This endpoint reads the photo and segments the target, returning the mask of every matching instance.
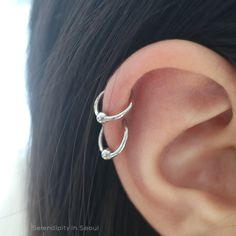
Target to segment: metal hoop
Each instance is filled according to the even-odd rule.
[[[109,160],[115,157],[121,153],[125,147],[128,139],[128,127],[126,126],[124,126],[125,131],[124,132],[123,138],[120,145],[119,146],[116,150],[112,152],[109,148],[104,148],[103,145],[103,136],[104,132],[103,127],[101,129],[99,134],[98,143],[99,148],[101,152],[101,157],[105,160]]]
[[[100,123],[104,123],[110,121],[121,119],[123,117],[129,112],[132,107],[132,103],[131,101],[129,105],[126,109],[119,113],[115,115],[109,116],[105,113],[98,110],[98,106],[101,99],[104,94],[104,91],[102,91],[98,96],[95,101],[94,104],[94,110],[96,117],[97,121]]]

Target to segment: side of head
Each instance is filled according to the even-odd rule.
[[[30,222],[34,225],[94,226],[94,230],[81,231],[77,234],[109,236],[114,235],[157,235],[157,231],[163,235],[212,235],[226,229],[229,236],[233,231],[232,225],[236,211],[235,206],[235,155],[234,150],[235,144],[236,74],[235,70],[236,56],[235,1],[201,1],[156,1],[97,1],[93,0],[83,1],[49,0],[51,1],[34,1],[32,12],[28,65],[28,81],[29,102],[32,120],[32,130],[30,156]],[[129,138],[126,148],[114,161],[105,161],[99,158],[97,139],[100,127],[97,123],[93,111],[93,103],[97,95],[105,88],[103,110],[110,114],[120,112],[131,98],[134,105],[127,118]],[[120,121],[104,125],[105,137],[110,148],[116,148],[124,134]],[[42,232],[31,231],[30,235],[42,235]],[[56,234],[50,230],[43,233],[48,236]],[[69,230],[64,235],[73,235],[75,231]],[[94,232],[97,225],[99,229]]]

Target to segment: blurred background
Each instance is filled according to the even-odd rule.
[[[25,87],[25,76],[26,72],[25,64],[27,52],[28,28],[28,23],[30,8],[30,1],[24,0],[0,0],[0,90],[0,235],[9,236],[26,236],[26,214],[27,200],[25,192],[27,180],[26,175],[26,152],[28,143],[30,128],[30,118],[27,106],[27,101]]]

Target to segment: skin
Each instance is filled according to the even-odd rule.
[[[220,55],[205,47],[192,42],[181,40],[166,40],[146,46],[129,57],[112,76],[106,87],[103,102],[103,110],[108,114],[116,114],[125,108],[131,99],[134,105],[132,109],[125,118],[129,129],[129,137],[127,145],[121,154],[113,160],[121,182],[130,199],[145,218],[161,235],[171,236],[214,235],[236,235],[236,227],[236,177],[236,131],[236,71],[235,67]],[[105,137],[110,148],[114,150],[118,147],[123,136],[123,123],[119,120],[104,124]]]

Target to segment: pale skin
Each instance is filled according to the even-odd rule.
[[[198,44],[183,40],[167,40],[149,45],[132,55],[122,64],[109,81],[105,89],[103,111],[109,114],[116,114],[125,108],[131,99],[134,105],[126,118],[129,131],[129,137],[127,145],[121,154],[113,159],[118,174],[124,188],[132,202],[152,227],[162,235],[171,236],[185,236],[236,235],[236,93],[236,69],[230,62],[214,51]],[[122,124],[120,120],[104,124],[105,137],[110,148],[114,150],[118,146],[123,135]]]

